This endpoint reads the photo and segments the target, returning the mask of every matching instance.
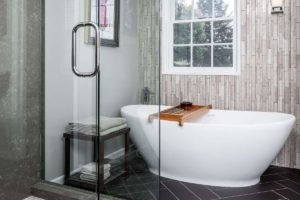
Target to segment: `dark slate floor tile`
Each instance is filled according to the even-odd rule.
[[[271,174],[269,175],[263,175],[260,180],[260,183],[264,183],[269,182],[278,181],[287,179],[287,178],[281,175],[277,174]]]
[[[280,170],[285,170],[287,172],[295,173],[299,175],[300,173],[300,169],[290,168],[282,167],[278,167],[282,169]],[[270,168],[275,167],[277,166],[273,166]]]
[[[114,187],[124,186],[124,183],[122,179],[121,178],[117,178],[119,179],[116,179],[112,181],[105,185],[109,188],[112,187]]]
[[[268,200],[283,199],[283,196],[291,200],[300,200],[300,170],[272,166],[268,168],[262,177],[260,184],[250,187],[236,188],[232,188],[209,186],[185,183],[162,177],[160,177],[161,184],[158,188],[159,177],[153,174],[149,171],[145,162],[139,157],[134,157],[135,153],[130,160],[129,166],[130,170],[130,174],[127,176],[119,178],[105,186],[109,194],[113,194],[114,196],[125,197],[126,199],[143,200],[159,200],[157,199],[166,200],[206,200],[219,199],[217,195],[229,200]]]
[[[168,191],[170,190],[164,189],[160,191],[160,200],[177,200],[177,199],[173,194]]]
[[[144,184],[148,190],[156,190],[165,188],[164,185],[160,184],[162,183],[159,184],[155,182],[151,183],[148,183]]]
[[[170,181],[174,181],[174,180],[164,177],[160,177],[160,181],[163,182]]]
[[[116,187],[108,188],[107,190],[109,194],[120,195],[129,193],[128,192],[128,191],[126,187],[124,186],[118,186],[120,187]]]
[[[300,184],[300,175],[292,172],[288,173],[281,174],[281,176],[286,178],[287,179],[293,180],[294,181]]]
[[[272,174],[277,174],[289,172],[289,169],[287,168],[280,167],[274,166],[270,166],[263,174],[263,175]]]
[[[110,193],[110,196],[122,199],[123,200],[123,199],[126,200],[132,200],[133,199],[130,193],[125,193],[127,194],[121,194],[111,195]]]
[[[201,185],[188,183],[182,183],[188,188],[195,194],[200,198],[203,200],[209,200],[218,198],[219,197],[212,192],[206,187]]]
[[[133,185],[127,186],[127,188],[130,194],[131,193],[142,192],[147,191],[147,189],[143,184],[141,185]]]
[[[300,184],[297,183],[293,181],[289,180],[283,180],[285,181],[281,181],[277,182],[280,183],[282,185],[295,191],[300,191]]]
[[[154,196],[156,200],[160,200],[159,195],[159,190],[152,190],[150,191],[153,196]]]
[[[217,190],[214,190],[215,193],[222,197],[227,197],[240,195],[244,195],[253,193],[269,191],[283,188],[282,186],[276,183],[272,182],[268,183],[266,183],[258,184],[253,186],[240,188],[229,188]]]
[[[136,173],[136,174],[139,178],[144,177],[152,177],[150,176],[154,177],[157,177],[158,180],[159,177],[153,174],[149,171],[143,171],[145,172]]]
[[[228,189],[227,187],[213,186],[207,186],[210,190],[215,191],[215,190]]]
[[[283,199],[282,197],[277,194],[276,194],[273,192],[265,192],[263,193],[259,193],[253,194],[242,196],[238,196],[226,198],[226,200],[278,200]]]
[[[277,193],[285,197],[290,200],[300,200],[300,194],[295,192],[296,191],[293,191],[289,189],[284,189],[280,190],[276,190],[276,194]]]
[[[187,189],[184,185],[177,181],[168,181],[163,183],[167,188],[173,192],[176,196],[177,197],[182,200],[199,200],[199,198]]]
[[[150,192],[146,191],[145,192],[131,193],[132,199],[135,200],[156,200],[156,199]]]
[[[136,185],[143,184],[143,183],[137,176],[133,175],[130,175],[128,176],[123,179],[124,184],[127,185]]]
[[[150,176],[141,176],[139,177],[140,179],[143,183],[154,183],[152,182],[157,183],[159,182],[159,177],[157,176],[152,175]]]

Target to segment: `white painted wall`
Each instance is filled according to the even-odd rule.
[[[71,31],[74,25],[79,22],[84,20],[84,0],[45,0],[45,166],[45,172],[46,180],[51,180],[63,174],[64,158],[63,140],[62,135],[65,127],[68,122],[75,121],[89,117],[95,116],[96,106],[96,94],[95,79],[87,78],[78,78],[74,76],[71,70]],[[137,0],[121,0],[120,44],[120,48],[115,48],[101,47],[101,114],[108,116],[119,116],[120,108],[125,105],[137,103],[138,99],[137,95],[138,89],[138,54],[137,17]],[[78,64],[82,70],[90,70],[93,63],[93,46],[85,45],[82,40],[78,46]],[[85,143],[74,143],[74,168],[91,160],[91,147]],[[112,152],[122,147],[122,139],[114,140],[107,144],[105,149],[107,154]],[[79,31],[78,37],[83,39],[83,31]]]

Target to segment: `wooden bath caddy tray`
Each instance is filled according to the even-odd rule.
[[[207,114],[212,107],[211,105],[206,106],[198,105],[194,105],[184,108],[183,109],[181,105],[179,105],[167,109],[160,112],[160,118],[161,120],[172,121],[177,121],[181,127],[182,125],[183,127],[184,122],[192,120],[196,118],[199,118]],[[151,114],[149,117],[149,121],[151,122],[158,117],[158,113],[154,113],[156,114]]]

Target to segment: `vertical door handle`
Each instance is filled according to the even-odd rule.
[[[91,77],[95,76],[99,72],[100,64],[100,42],[99,29],[97,24],[92,22],[81,22],[74,26],[74,27],[72,31],[72,70],[74,73],[76,75],[80,77]],[[95,64],[94,71],[92,72],[80,72],[77,67],[77,33],[78,29],[84,27],[89,27],[87,26],[94,28],[95,32]]]

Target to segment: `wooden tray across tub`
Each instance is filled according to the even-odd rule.
[[[193,105],[189,107],[183,108],[179,105],[180,106],[175,106],[167,109],[160,112],[160,119],[162,120],[173,121],[177,121],[181,127],[182,125],[183,127],[184,122],[192,120],[196,118],[199,118],[207,114],[212,107],[211,105],[206,106],[198,105]],[[158,113],[156,113],[149,116],[149,121],[151,122],[158,117]]]

